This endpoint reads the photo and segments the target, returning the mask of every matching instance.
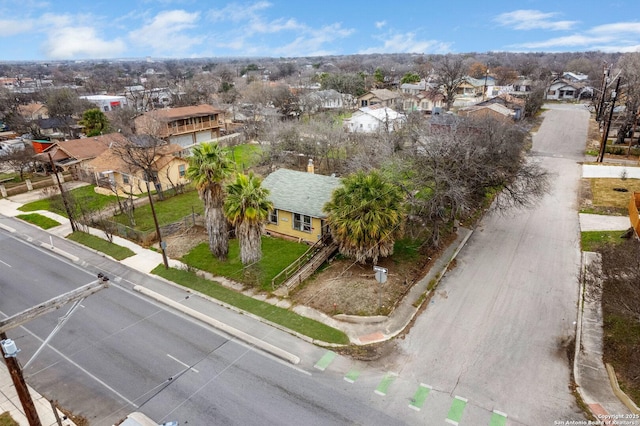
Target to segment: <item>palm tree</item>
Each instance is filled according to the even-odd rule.
[[[227,186],[227,197],[224,204],[224,212],[230,222],[236,226],[236,234],[239,240],[242,263],[246,265],[254,263],[260,260],[262,256],[261,247],[261,237],[264,225],[270,212],[274,207],[272,202],[268,200],[269,191],[261,185],[261,179],[252,173],[248,175],[237,173],[235,181]]]
[[[203,201],[205,210],[205,223],[209,239],[209,249],[218,259],[225,260],[228,253],[228,232],[227,221],[224,215],[223,208],[225,197],[224,183],[231,173],[234,167],[233,162],[216,142],[199,144],[193,148],[187,175],[195,185],[198,191],[200,199]]]
[[[366,263],[370,258],[375,264],[379,257],[385,257],[393,254],[395,239],[401,235],[403,220],[403,193],[399,186],[385,180],[378,172],[374,171],[367,173],[360,171],[344,179],[343,185],[335,190],[332,195],[332,199],[325,205],[324,210],[328,215],[326,221],[331,231],[332,236],[339,246],[339,251],[346,256],[355,258],[357,262]]]

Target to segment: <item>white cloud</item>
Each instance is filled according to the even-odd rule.
[[[386,53],[446,53],[450,52],[451,43],[448,43],[436,40],[422,40],[416,39],[416,34],[412,32],[398,34],[391,34],[387,36],[377,36],[375,37],[383,42],[382,45],[371,47],[360,51],[359,54]]]
[[[568,30],[575,26],[577,21],[558,20],[554,21],[552,18],[559,14],[554,12],[546,13],[536,10],[517,10],[512,12],[502,13],[493,20],[500,25],[518,30],[531,30],[535,29],[556,30]]]
[[[134,44],[146,47],[151,47],[156,55],[180,56],[196,45],[200,44],[203,40],[203,36],[190,36],[183,33],[186,31],[195,28],[197,22],[199,18],[199,12],[189,13],[183,10],[173,10],[159,12],[149,23],[138,29],[132,31],[127,35]]]
[[[226,21],[238,22],[248,20],[250,20],[259,16],[258,12],[269,8],[273,5],[266,1],[260,1],[252,4],[232,3],[222,8],[211,9],[207,15],[213,22]]]
[[[124,52],[126,47],[123,41],[119,39],[108,41],[102,39],[97,36],[94,28],[90,27],[61,27],[47,32],[48,36],[48,40],[43,44],[42,48],[46,57],[57,59],[69,59],[81,57],[86,58],[107,58],[116,57]]]
[[[291,56],[323,55],[335,51],[335,41],[350,36],[355,30],[345,28],[339,23],[330,24],[320,28],[314,28],[294,18],[284,17],[268,17],[267,12],[273,5],[267,1],[258,1],[250,4],[231,3],[220,9],[210,10],[206,15],[214,24],[212,29],[221,28],[217,33],[210,36],[218,49],[229,49],[244,55],[268,55]],[[286,44],[278,45],[280,34],[285,34],[287,38]],[[268,43],[262,38],[265,35],[270,35]],[[222,29],[230,23],[232,28],[226,30]]]
[[[375,24],[374,24],[377,29],[380,29],[387,25],[386,21],[376,21]]]
[[[329,45],[339,39],[345,38],[352,34],[355,30],[342,28],[340,24],[334,24],[314,30],[307,29],[292,42],[286,45],[273,49],[273,53],[278,55],[291,57],[296,56],[318,56],[331,54],[335,52],[332,45],[329,49],[324,46]]]
[[[640,43],[640,23],[630,22],[623,22],[596,26],[579,33],[572,34],[567,36],[513,45],[513,47],[529,49],[549,49],[549,48],[566,50],[578,48],[582,50],[599,50],[607,52],[632,52],[637,50],[637,47]]]
[[[607,34],[614,35],[618,36],[625,33],[630,34],[635,34],[640,35],[640,22],[622,22],[618,23],[608,24],[596,26],[589,30],[589,33],[600,34]]]
[[[10,36],[30,31],[33,27],[33,22],[30,20],[0,20],[0,37]]]

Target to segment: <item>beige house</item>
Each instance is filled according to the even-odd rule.
[[[184,148],[189,148],[197,144],[219,138],[221,129],[224,125],[224,112],[204,103],[203,105],[160,109],[147,112],[135,118],[134,122],[137,134],[149,134],[160,138],[172,144],[179,145]]]
[[[314,174],[312,163],[308,172],[303,172],[286,169],[280,169],[268,175],[262,182],[262,186],[270,191],[269,199],[274,203],[274,209],[270,214],[265,230],[268,235],[286,237],[313,244],[322,238],[323,234],[329,232],[325,225],[326,215],[323,211],[324,206],[331,198],[333,191],[341,185],[341,180],[337,177]]]
[[[29,122],[49,118],[48,110],[47,106],[41,103],[37,102],[33,102],[28,104],[18,106],[18,112],[25,120]]]
[[[75,179],[82,180],[93,181],[93,173],[86,174],[85,164],[96,158],[105,151],[113,144],[122,144],[126,142],[126,138],[121,133],[113,133],[94,137],[68,140],[55,142],[49,145],[43,152],[36,155],[36,159],[41,162],[47,164],[53,161],[56,166],[63,170],[71,171]]]
[[[116,192],[121,195],[131,194],[138,195],[147,191],[145,178],[141,170],[136,170],[122,160],[113,150],[109,149],[87,164],[87,169],[92,172],[97,183],[96,192],[111,195]],[[180,157],[183,148],[177,145],[164,145],[157,148],[154,158],[153,167],[157,174],[157,182],[163,190],[177,185],[189,183],[186,174],[189,163],[187,159]],[[152,191],[157,190],[156,185],[153,181],[149,181],[149,186]]]
[[[394,109],[401,109],[403,100],[401,93],[392,91],[387,89],[375,89],[357,98],[357,104],[358,108],[379,105]]]

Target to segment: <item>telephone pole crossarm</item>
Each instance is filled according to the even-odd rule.
[[[90,283],[59,296],[53,298],[36,306],[27,309],[7,318],[0,320],[0,334],[6,331],[24,324],[31,320],[48,313],[56,310],[68,303],[80,299],[84,298],[95,293],[104,288],[108,287],[108,279],[105,277],[101,277],[97,281]]]

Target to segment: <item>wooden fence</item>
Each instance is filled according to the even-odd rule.
[[[629,207],[629,216],[633,227],[635,231],[636,235],[640,237],[640,212],[639,214],[640,206],[640,192],[634,192],[630,198]]]

